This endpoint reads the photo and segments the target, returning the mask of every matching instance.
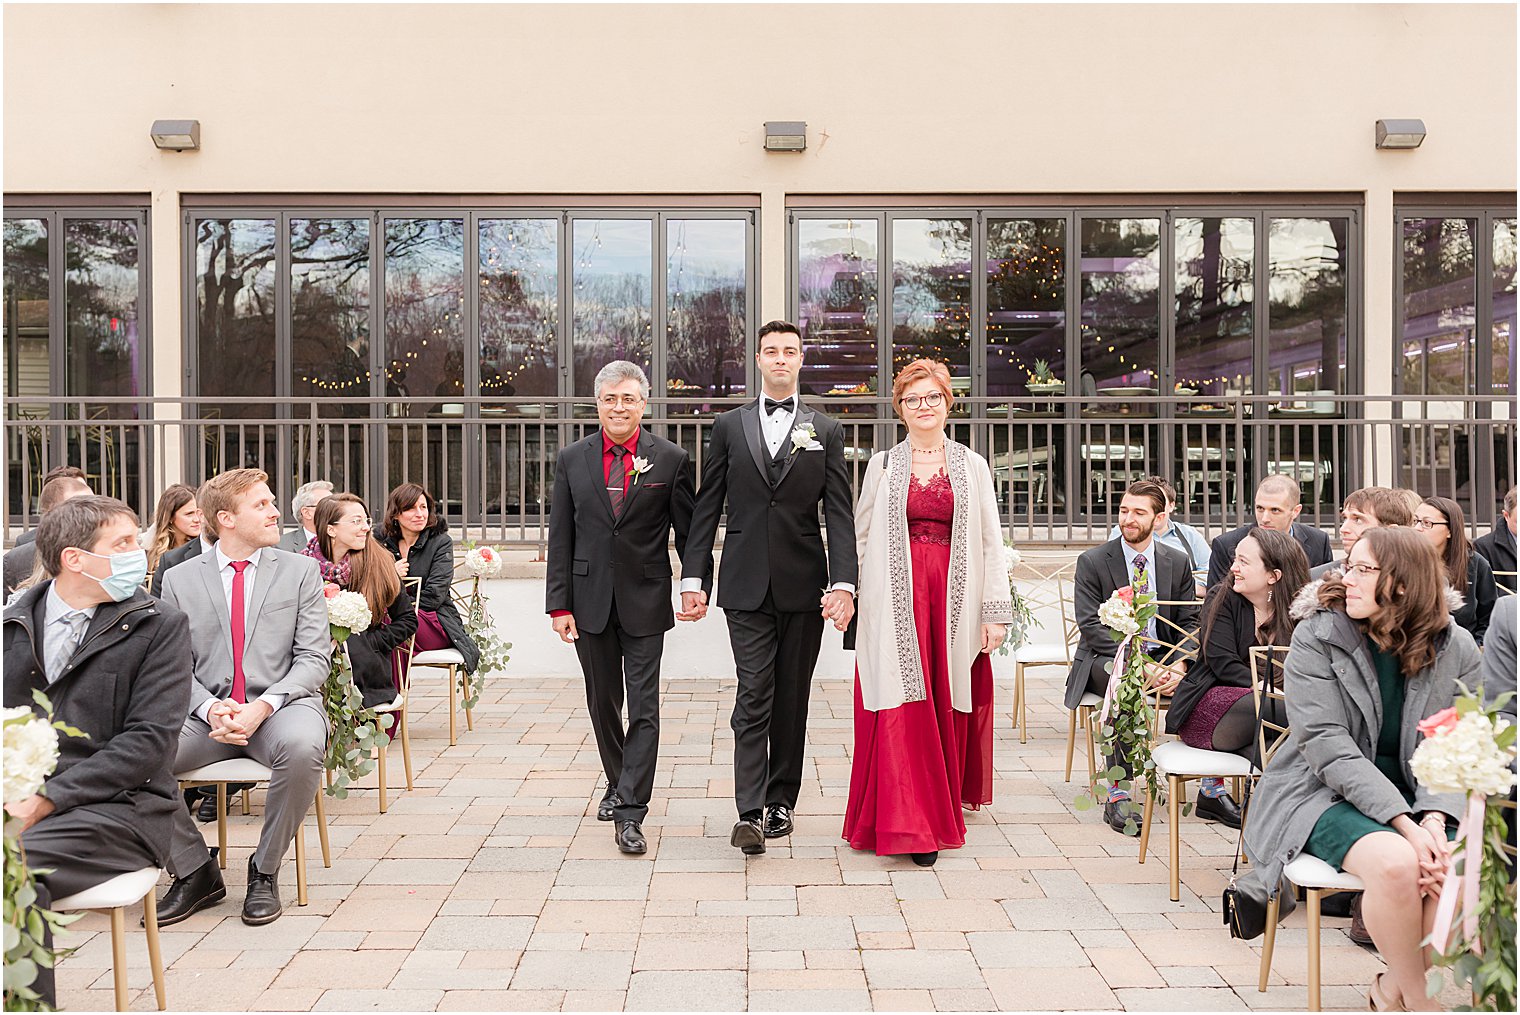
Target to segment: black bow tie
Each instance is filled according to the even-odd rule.
[[[779,401],[766,396],[764,398],[764,410],[768,416],[778,410],[794,411],[794,401],[792,397],[787,398]]]

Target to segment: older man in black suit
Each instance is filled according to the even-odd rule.
[[[84,737],[59,736],[59,762],[40,793],[4,805],[19,823],[29,866],[38,871],[39,904],[98,885],[120,874],[167,863],[173,818],[181,803],[170,765],[191,690],[184,665],[191,654],[187,617],[177,609],[152,598],[140,588],[147,558],[138,545],[138,519],[130,507],[116,499],[89,495],[69,500],[43,517],[34,545],[49,579],[25,591],[3,614],[4,705],[34,708],[33,691],[48,695],[56,719],[82,730]],[[53,969],[41,967],[34,988],[50,1004],[53,999]]]
[[[674,626],[669,541],[673,529],[678,554],[685,549],[695,498],[691,464],[684,449],[640,427],[650,387],[642,368],[628,361],[615,361],[602,368],[594,381],[601,429],[561,451],[556,464],[547,553],[546,607],[562,640],[575,646],[585,677],[589,713],[609,786],[598,808],[598,820],[615,820],[614,839],[621,853],[644,854],[648,847],[642,828],[652,791],[658,752],[660,671],[664,634]],[[628,728],[621,722],[626,687]]]
[[[1270,474],[1259,483],[1254,496],[1255,523],[1240,526],[1217,537],[1213,541],[1206,586],[1211,588],[1229,573],[1236,548],[1254,526],[1290,533],[1302,546],[1311,567],[1331,562],[1332,550],[1329,536],[1321,530],[1298,522],[1302,509],[1299,483],[1288,475]]]
[[[1074,614],[1081,634],[1064,696],[1066,707],[1076,710],[1085,691],[1103,696],[1107,689],[1118,646],[1098,616],[1099,607],[1118,589],[1127,586],[1139,594],[1147,593],[1170,604],[1159,607],[1158,617],[1169,621],[1164,630],[1157,619],[1146,635],[1176,641],[1182,632],[1197,631],[1199,613],[1190,560],[1184,553],[1153,538],[1157,516],[1165,512],[1164,490],[1154,482],[1144,480],[1129,485],[1121,499],[1119,516],[1120,536],[1086,551],[1078,558],[1074,579]],[[1152,686],[1169,695],[1186,673],[1187,661],[1180,651],[1168,650],[1149,665]],[[1103,815],[1113,829],[1122,832],[1139,820],[1138,808],[1130,808],[1128,792],[1111,788]],[[1105,769],[1118,765],[1130,773],[1129,760],[1122,754],[1105,759]]]

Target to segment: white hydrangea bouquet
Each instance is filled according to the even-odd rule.
[[[1021,553],[1011,540],[1005,539],[1005,565],[1007,571],[1012,605],[1013,621],[1009,626],[1004,640],[997,650],[999,655],[1006,655],[1014,652],[1026,642],[1032,629],[1040,625],[1027,601],[1020,596],[1014,576],[1022,561]]]
[[[365,596],[330,583],[324,586],[329,619],[330,634],[334,644],[331,667],[323,686],[324,706],[330,728],[325,767],[334,775],[325,792],[339,799],[346,798],[349,785],[374,769],[372,752],[390,741],[376,712],[364,707],[362,696],[353,681],[351,664],[344,643],[350,636],[367,630],[372,622],[372,612]]]
[[[467,552],[464,559],[464,567],[467,573],[484,578],[492,578],[500,575],[504,561],[499,550],[488,545],[472,546]]]
[[[1435,923],[1428,942],[1437,953],[1428,988],[1433,997],[1442,987],[1442,968],[1450,968],[1459,984],[1473,992],[1475,1010],[1515,1011],[1516,894],[1504,848],[1508,826],[1500,804],[1515,786],[1516,728],[1499,715],[1498,708],[1510,694],[1486,707],[1464,686],[1456,704],[1423,720],[1418,727],[1424,738],[1411,756],[1410,769],[1422,787],[1437,793],[1462,793],[1468,799],[1438,903]]]
[[[50,931],[55,942],[60,931],[84,914],[58,914],[39,905],[33,876],[46,871],[33,871],[28,867],[18,821],[5,811],[4,819],[4,1010],[9,1011],[33,1011],[48,1010],[33,987],[40,967],[52,968],[69,950],[46,946],[46,931]],[[59,761],[59,734],[75,737],[87,736],[78,729],[51,719],[53,705],[41,691],[32,691],[46,718],[27,706],[0,709],[3,726],[3,803],[8,804],[24,800],[39,792]]]

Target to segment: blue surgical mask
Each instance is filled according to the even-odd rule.
[[[111,562],[112,574],[105,579],[99,579],[91,575],[87,575],[98,582],[114,602],[122,602],[131,597],[135,591],[141,587],[147,574],[147,556],[144,550],[139,549],[112,555],[104,555],[81,550],[89,556],[108,558]]]

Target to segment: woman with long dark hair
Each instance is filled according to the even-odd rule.
[[[345,643],[352,665],[354,683],[362,693],[364,707],[372,708],[395,701],[401,685],[391,661],[392,652],[408,640],[418,627],[412,600],[403,586],[391,558],[372,533],[370,515],[363,501],[353,494],[343,493],[327,497],[318,504],[313,519],[316,534],[302,553],[317,559],[324,581],[363,595],[371,609],[371,625],[366,631],[350,636]]]
[[[463,670],[472,674],[478,666],[480,653],[467,631],[451,596],[451,587],[454,579],[453,540],[437,502],[425,488],[415,483],[407,482],[397,486],[388,496],[384,516],[376,532],[377,540],[394,556],[397,575],[421,579],[418,606],[418,629],[416,647],[419,652],[450,648],[457,649],[463,658]]]
[[[176,483],[166,488],[160,497],[154,515],[154,522],[147,539],[148,570],[150,574],[155,571],[162,556],[169,551],[201,536],[203,519],[196,500],[196,490],[188,485]]]
[[[1441,557],[1450,586],[1463,595],[1464,603],[1452,612],[1453,620],[1469,632],[1479,646],[1483,645],[1493,608],[1498,596],[1497,587],[1490,562],[1474,548],[1467,535],[1463,511],[1456,501],[1443,497],[1429,497],[1424,499],[1414,513],[1413,527],[1423,535]]]

